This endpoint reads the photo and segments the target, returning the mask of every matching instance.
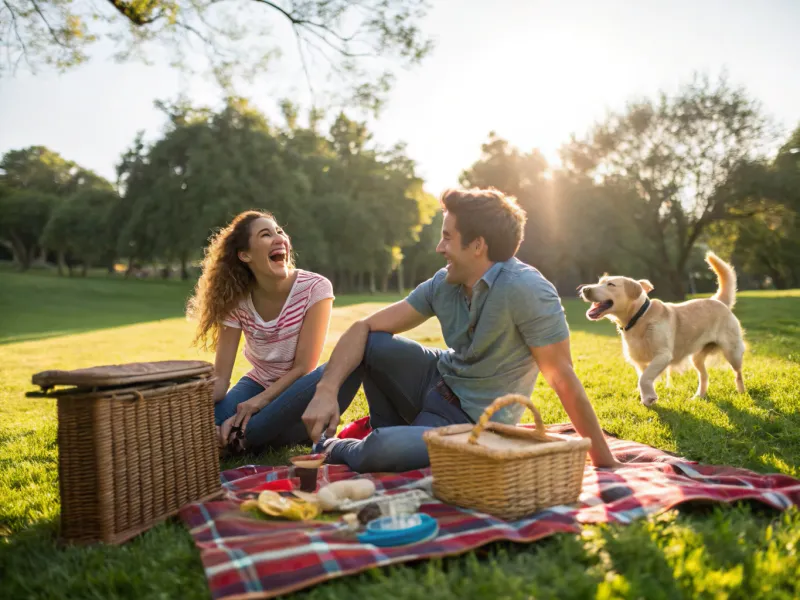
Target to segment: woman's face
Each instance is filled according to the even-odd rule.
[[[261,217],[250,223],[249,250],[239,252],[239,258],[244,262],[256,273],[277,278],[287,278],[290,271],[289,261],[291,248],[289,237],[272,219]]]

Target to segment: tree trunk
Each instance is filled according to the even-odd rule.
[[[88,266],[89,266],[87,261],[83,261],[82,266],[81,273],[81,277],[86,277],[88,273]]]
[[[17,264],[20,271],[27,271],[30,267],[31,258],[28,250],[20,239],[13,235],[11,237],[11,242],[15,261]]]
[[[57,254],[57,261],[58,275],[63,277],[65,273],[65,268],[66,264],[65,253],[63,250],[59,250]]]
[[[768,271],[769,275],[772,280],[773,284],[777,290],[784,290],[788,289],[788,284],[785,278],[777,269],[773,268],[769,268]]]
[[[397,267],[397,278],[398,292],[400,295],[404,295],[404,266],[402,260]]]
[[[376,285],[376,279],[374,271],[370,271],[369,274],[369,293],[371,294],[375,294],[377,290]]]
[[[181,270],[181,280],[185,281],[189,279],[188,264],[188,255],[185,253],[180,256]]]
[[[685,295],[686,295],[684,278],[682,272],[673,267],[669,267],[666,278],[666,288],[659,295],[660,298],[668,301],[679,302],[685,300]]]

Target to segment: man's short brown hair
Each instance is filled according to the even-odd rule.
[[[464,190],[460,189],[448,189],[441,194],[440,203],[444,211],[451,213],[456,217],[456,226],[462,238],[462,248],[479,237],[484,238],[488,248],[488,259],[494,262],[502,262],[508,260],[516,254],[523,239],[526,220],[526,213],[518,204],[516,199],[495,189],[473,189]]]

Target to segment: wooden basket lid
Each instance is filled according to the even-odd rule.
[[[213,374],[213,365],[205,361],[171,360],[173,361],[162,361],[100,366],[66,371],[62,370],[48,370],[33,375],[32,383],[44,389],[48,389],[58,385],[65,385],[76,386],[85,388],[104,387],[136,384],[141,383],[164,382],[191,377]]]
[[[529,457],[553,453],[587,449],[591,447],[591,440],[587,438],[576,439],[547,434],[539,412],[529,399],[517,394],[508,394],[497,399],[488,407],[475,425],[464,424],[437,428],[424,432],[423,437],[428,445],[454,450],[498,460]],[[532,411],[535,421],[535,429],[529,429],[489,421],[498,410],[515,403],[521,404]]]
[[[433,429],[424,433],[424,438],[428,444],[459,451],[467,454],[483,456],[490,459],[505,460],[531,457],[559,452],[566,452],[591,448],[590,438],[579,438],[550,434],[542,434],[536,430],[497,423],[489,423],[474,443],[470,441],[473,430],[472,424],[456,425]]]

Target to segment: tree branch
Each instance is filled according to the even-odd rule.
[[[53,29],[38,4],[35,0],[30,0],[35,10],[41,18],[45,25],[49,31],[55,43],[64,48],[69,50],[69,46],[63,43],[59,38],[57,34]]]
[[[312,99],[312,104],[316,104],[315,99],[315,95],[310,75],[302,45],[301,38],[299,34],[297,33],[296,26],[293,25],[293,30],[295,31],[295,35],[302,66],[304,71],[307,83]]]
[[[17,60],[14,66],[14,72],[23,56],[30,69],[33,70],[29,60],[27,48],[20,34],[16,15],[14,9],[10,6],[6,0],[3,0],[3,3],[11,15],[11,20],[13,24],[13,29],[18,42],[19,42],[21,49],[20,57]]]
[[[162,18],[164,15],[163,11],[158,12],[157,14],[151,17],[146,17],[137,11],[128,3],[121,0],[107,0],[115,9],[137,26],[142,26],[150,24]]]

